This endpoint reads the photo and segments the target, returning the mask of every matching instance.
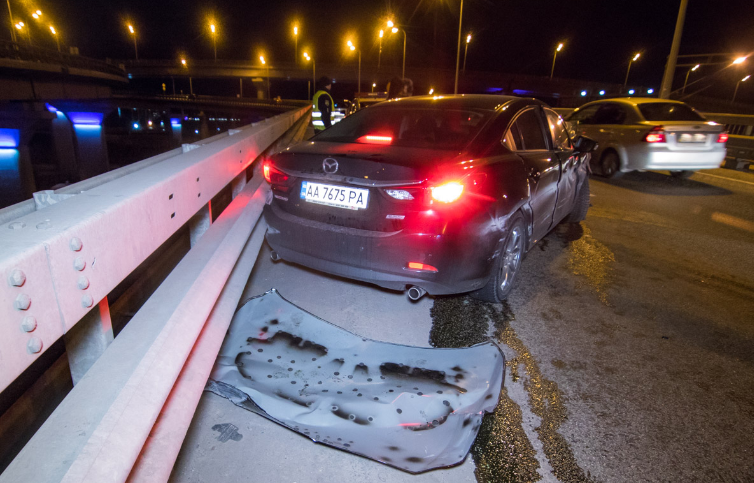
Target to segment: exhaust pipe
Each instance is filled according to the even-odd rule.
[[[272,250],[270,254],[270,257],[273,262],[277,262],[281,260],[281,258],[277,253],[276,251]]]
[[[418,300],[426,294],[426,290],[421,287],[416,286],[412,286],[408,289],[407,293],[408,297],[411,301],[416,301]]]

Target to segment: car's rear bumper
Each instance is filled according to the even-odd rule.
[[[725,158],[726,153],[725,149],[718,149],[707,151],[683,151],[653,150],[649,149],[643,152],[637,151],[629,154],[629,158],[625,166],[627,170],[694,170],[719,168]]]
[[[264,214],[268,227],[266,238],[270,246],[282,259],[330,274],[374,284],[389,289],[403,291],[413,285],[424,288],[429,294],[438,295],[468,292],[482,287],[488,279],[490,263],[486,258],[486,246],[470,245],[474,250],[458,250],[458,246],[465,246],[470,242],[447,236],[401,231],[386,233],[347,228],[305,219],[282,211],[274,205],[265,205]],[[436,267],[438,272],[410,270],[406,268],[409,261],[424,263]],[[492,254],[492,247],[487,251]]]

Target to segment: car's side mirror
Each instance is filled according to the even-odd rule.
[[[598,143],[594,140],[584,136],[578,136],[573,143],[575,150],[582,153],[593,152],[598,148]]]

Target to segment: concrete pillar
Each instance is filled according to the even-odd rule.
[[[80,181],[76,167],[76,160],[74,138],[74,133],[72,124],[62,114],[57,116],[51,122],[54,148],[58,166],[66,181],[72,183]]]
[[[207,231],[212,222],[211,200],[189,220],[190,247],[194,247],[203,234]]]
[[[66,116],[72,123],[75,136],[76,155],[80,180],[86,179],[108,171],[109,167],[107,151],[103,127],[102,125],[104,114],[99,112],[67,112]]]
[[[178,118],[170,117],[170,125],[172,133],[173,143],[174,146],[178,146],[182,145],[182,124],[183,118]]]
[[[108,301],[105,297],[96,307],[88,313],[69,331],[64,336],[64,340],[74,386],[81,380],[89,369],[107,348],[114,339]]]

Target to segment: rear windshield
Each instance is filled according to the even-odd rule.
[[[396,146],[459,150],[466,146],[483,127],[492,111],[458,110],[431,108],[403,108],[389,107],[385,108],[381,107],[361,110],[349,116],[318,135],[316,139],[320,141],[350,143],[355,142],[391,145]]]
[[[704,118],[687,105],[675,103],[665,103],[660,102],[654,103],[639,104],[638,107],[645,120],[650,121],[704,121]]]

